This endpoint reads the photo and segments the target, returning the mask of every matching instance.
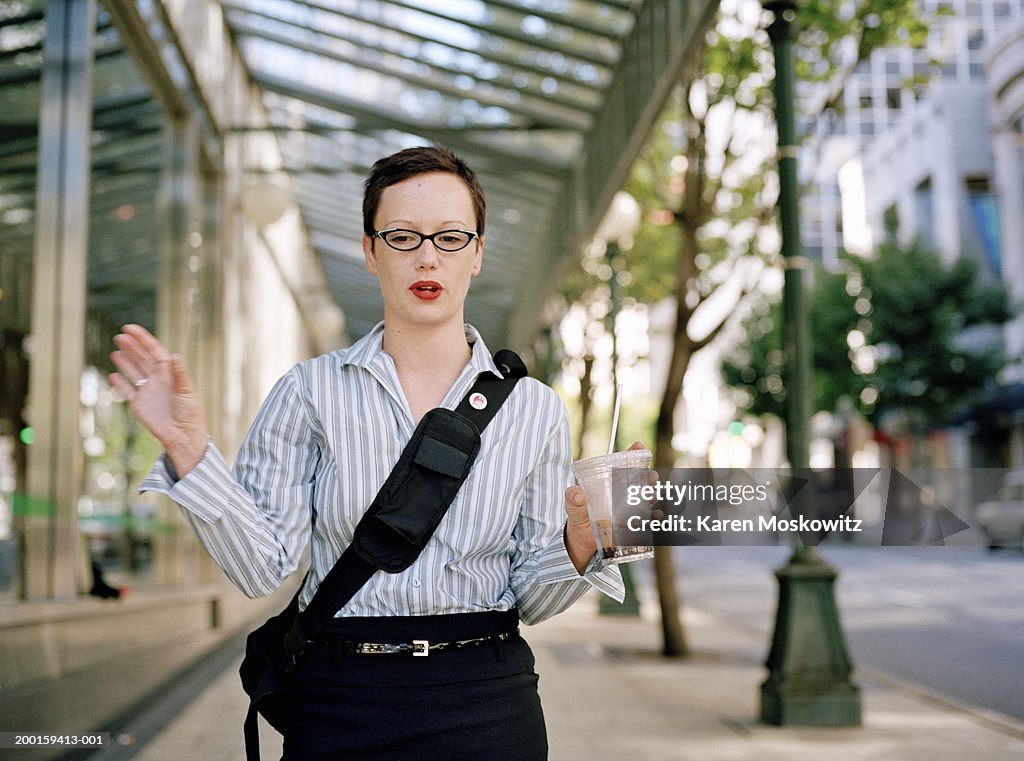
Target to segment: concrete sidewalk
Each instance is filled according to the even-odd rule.
[[[687,632],[695,655],[684,661],[667,661],[658,655],[660,631],[653,605],[644,605],[644,619],[601,616],[596,613],[596,597],[587,597],[564,615],[524,631],[537,656],[541,693],[548,724],[552,761],[868,761],[912,761],[1003,761],[1024,757],[1024,725],[1012,719],[953,704],[915,688],[875,674],[857,672],[856,681],[862,689],[864,722],[860,728],[775,728],[757,723],[759,685],[766,675],[763,664],[768,638],[734,628],[693,608],[686,612]],[[113,748],[94,757],[105,761],[129,757],[141,761],[243,761],[241,727],[247,703],[237,681],[237,660],[207,683],[186,708],[146,742]],[[280,739],[265,724],[261,732],[264,759],[280,758]]]

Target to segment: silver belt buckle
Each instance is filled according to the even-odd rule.
[[[429,656],[429,640],[412,640],[413,650],[413,657],[424,656]]]

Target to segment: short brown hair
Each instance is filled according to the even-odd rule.
[[[440,146],[421,146],[403,150],[380,159],[375,162],[364,184],[363,213],[364,234],[371,235],[375,232],[373,222],[383,192],[386,188],[418,175],[434,172],[442,172],[454,174],[464,181],[470,193],[476,218],[476,231],[482,238],[484,234],[486,205],[484,192],[473,170],[461,159],[448,149]]]

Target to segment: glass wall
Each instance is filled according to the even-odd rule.
[[[160,449],[150,436],[144,432],[106,382],[112,338],[120,325],[133,321],[154,329],[159,249],[158,193],[165,158],[163,118],[104,8],[99,6],[93,78],[93,113],[85,357],[86,367],[81,380],[81,432],[84,461],[82,491],[77,508],[84,547],[94,574],[92,593],[113,595],[116,588],[137,585],[149,578],[156,525],[154,499],[138,495],[138,483]]]
[[[81,378],[79,433],[83,466],[78,504],[74,506],[83,552],[79,572],[88,588],[92,570],[104,571],[113,585],[137,583],[133,576],[147,573],[152,533],[160,530],[152,518],[154,507],[136,496],[140,472],[151,463],[155,448],[111,392],[106,380],[110,340],[119,325],[131,321],[154,327],[159,250],[157,197],[164,160],[162,113],[147,89],[106,10],[100,4],[96,14],[91,86],[92,108],[86,309],[85,325],[60,326],[61,330],[85,332],[85,368]],[[54,508],[43,500],[28,498],[26,463],[37,433],[30,418],[29,384],[34,346],[32,316],[37,185],[43,58],[46,28],[45,0],[0,0],[0,372],[0,601],[25,597],[26,525],[36,519],[52,519]]]
[[[28,388],[33,243],[38,122],[41,98],[39,74],[42,58],[44,0],[5,0],[0,3],[0,173],[0,601],[13,595],[20,574],[22,513],[29,507],[19,496],[25,487],[27,449],[33,438],[25,410]]]

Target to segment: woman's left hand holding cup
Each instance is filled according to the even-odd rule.
[[[564,498],[567,517],[565,532],[565,542],[570,559],[578,572],[582,574],[598,549],[588,509],[588,499],[585,491],[581,486],[575,484],[565,489]],[[628,450],[642,450],[648,448],[641,441],[635,441]]]

